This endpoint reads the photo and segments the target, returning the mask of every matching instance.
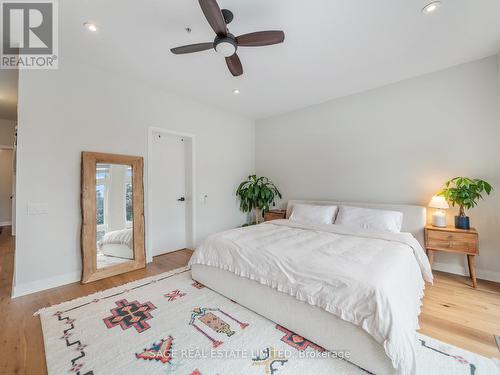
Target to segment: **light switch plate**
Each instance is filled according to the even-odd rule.
[[[48,203],[32,203],[28,204],[28,215],[37,215],[48,214],[48,212],[49,208]]]

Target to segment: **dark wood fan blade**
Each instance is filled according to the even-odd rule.
[[[285,35],[283,31],[259,31],[261,32],[256,32],[242,35],[237,37],[236,40],[238,46],[247,47],[265,46],[270,45],[281,43],[284,41]]]
[[[240,60],[237,54],[236,53],[231,56],[225,58],[227,66],[234,77],[239,76],[243,74],[243,68]]]
[[[213,42],[208,42],[206,43],[202,43],[194,44],[173,48],[172,47],[171,52],[175,54],[184,54],[198,52],[211,49],[213,48]]]
[[[216,1],[217,0],[199,0],[200,6],[208,22],[217,35],[222,36],[227,36],[227,27],[223,16],[220,8]]]

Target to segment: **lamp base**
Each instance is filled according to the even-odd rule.
[[[436,227],[440,227],[443,228],[447,226],[446,217],[446,215],[441,214],[443,213],[436,212],[436,213],[432,215],[432,225]]]

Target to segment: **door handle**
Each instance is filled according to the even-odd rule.
[[[177,201],[184,202],[185,201],[185,197],[179,197],[181,198],[177,199]]]

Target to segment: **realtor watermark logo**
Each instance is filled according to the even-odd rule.
[[[1,42],[0,69],[58,69],[58,5],[57,0],[40,0],[22,1],[0,0]]]

